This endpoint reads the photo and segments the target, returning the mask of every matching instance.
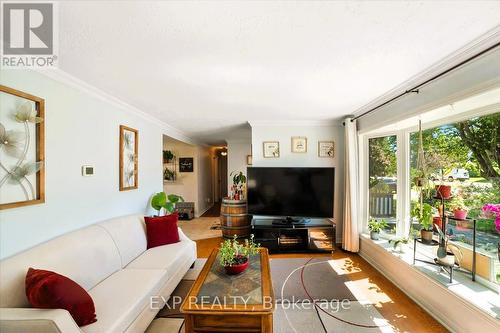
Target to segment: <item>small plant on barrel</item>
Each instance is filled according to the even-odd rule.
[[[245,239],[244,244],[240,244],[237,239],[236,234],[233,239],[229,239],[222,242],[219,252],[221,266],[223,266],[225,270],[228,275],[233,275],[240,274],[248,268],[250,257],[250,255],[254,255],[258,253],[260,244],[256,244],[254,241],[254,235],[250,234],[250,239]]]
[[[233,185],[231,188],[232,196],[231,194],[231,199],[238,200],[243,200],[244,196],[244,189],[246,182],[246,176],[240,171],[235,171],[231,172],[230,177],[232,177],[233,181]]]

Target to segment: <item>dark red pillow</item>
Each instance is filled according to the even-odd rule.
[[[147,249],[155,247],[174,243],[179,242],[179,235],[177,225],[178,218],[178,214],[174,213],[169,215],[156,217],[145,217],[147,240]]]
[[[27,273],[25,282],[26,296],[33,307],[44,309],[64,309],[68,311],[79,326],[87,325],[97,321],[94,304],[92,299],[85,289],[71,279],[51,271],[29,268]]]

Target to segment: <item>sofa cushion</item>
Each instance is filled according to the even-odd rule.
[[[189,240],[187,241],[181,241],[177,243],[156,247],[149,249],[129,264],[125,269],[166,269],[169,273],[170,277],[185,261],[189,260],[194,261],[196,258],[196,246],[194,242]]]
[[[79,326],[83,326],[93,323],[97,320],[96,317],[94,304],[92,299],[86,291],[74,281],[66,277],[51,271],[29,268],[26,278],[26,294],[29,301],[33,307],[43,309],[64,309],[68,311]]]
[[[29,267],[38,267],[57,272],[71,279],[87,290],[92,288],[107,277],[121,268],[120,256],[113,240],[103,228],[94,225],[64,235],[48,241],[0,262],[0,307],[29,307],[25,292],[25,278]]]
[[[97,224],[106,230],[112,237],[120,254],[123,268],[126,265],[146,250],[146,243],[147,245],[144,220],[143,215],[129,215],[111,219]]]
[[[104,332],[108,333],[119,332],[124,332],[131,323],[137,318],[144,308],[149,307],[150,297],[158,294],[160,290],[165,284],[168,279],[168,273],[164,270],[153,270],[125,269],[115,273],[89,291],[89,293],[94,301],[98,321],[94,323],[81,328],[84,332],[91,333],[99,333]]]
[[[168,215],[155,217],[145,217],[146,230],[147,238],[147,247],[148,249],[164,245],[171,244],[179,242],[179,236],[177,224],[178,218],[178,213]]]

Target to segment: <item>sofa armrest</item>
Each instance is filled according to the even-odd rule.
[[[178,227],[179,237],[181,241],[189,241],[194,242],[191,239],[186,236],[180,227]]]
[[[52,333],[80,333],[82,332],[67,310],[59,309],[46,309],[24,308],[0,308],[0,332],[13,333],[35,332]]]

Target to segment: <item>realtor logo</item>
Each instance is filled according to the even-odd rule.
[[[54,3],[36,2],[38,3],[14,2],[7,2],[2,4],[2,58],[1,63],[2,67],[9,68],[46,67],[53,67],[57,58],[55,54],[55,44],[56,40],[55,27]]]

